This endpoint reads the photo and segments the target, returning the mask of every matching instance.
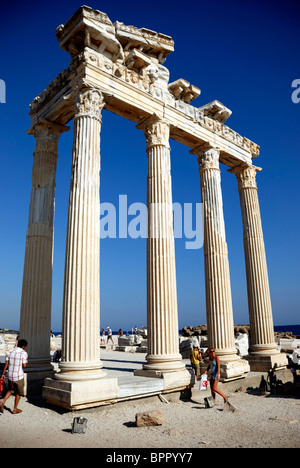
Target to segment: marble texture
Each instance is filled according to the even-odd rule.
[[[42,120],[27,133],[33,134],[36,140],[32,174],[32,186],[26,242],[20,318],[20,336],[28,342],[29,363],[27,368],[28,380],[38,381],[42,382],[44,378],[53,374],[53,368],[50,361],[50,339],[51,317],[52,289],[53,245],[54,230],[53,226],[55,191],[56,168],[58,155],[58,142],[60,135],[69,130],[69,127],[61,126]]]
[[[74,118],[74,135],[65,268],[63,317],[63,357],[59,371],[46,387],[52,400],[58,403],[63,391],[67,392],[66,401],[69,406],[85,406],[80,394],[93,381],[94,394],[88,398],[87,406],[100,403],[96,393],[114,401],[118,393],[115,382],[108,382],[108,395],[101,394],[106,379],[100,356],[100,289],[99,284],[100,238],[100,146],[101,112],[104,108],[132,121],[145,133],[149,168],[147,185],[148,193],[149,234],[147,244],[147,278],[148,354],[143,369],[136,371],[165,381],[173,389],[190,385],[190,378],[182,361],[178,346],[178,318],[174,238],[172,223],[172,190],[169,139],[173,139],[189,148],[198,155],[204,208],[205,248],[205,281],[210,344],[215,347],[222,361],[222,380],[239,379],[249,371],[249,363],[237,356],[234,343],[231,289],[219,166],[220,162],[236,171],[241,186],[243,176],[250,184],[252,160],[260,155],[259,146],[226,125],[232,111],[216,100],[198,107],[194,105],[202,91],[182,77],[170,83],[170,73],[165,64],[168,55],[174,51],[174,41],[169,35],[112,21],[105,13],[83,5],[66,24],[58,26],[56,34],[60,47],[72,56],[69,67],[61,72],[31,104],[30,115],[32,122],[30,131],[37,139],[33,170],[31,198],[24,270],[21,315],[21,332],[29,341],[31,360],[40,371],[52,372],[49,357],[49,338],[51,310],[54,198],[58,137],[67,129],[66,124]],[[271,302],[256,188],[249,186],[240,190],[245,235],[245,248],[249,301],[249,314],[254,336],[251,351],[252,361],[267,360],[267,366],[280,356],[274,350]]]

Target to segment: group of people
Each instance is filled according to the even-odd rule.
[[[112,344],[114,344],[113,336],[112,331],[110,327],[107,327],[108,332],[107,335],[107,339],[106,343],[107,345],[109,341],[112,341]],[[104,328],[101,329],[100,342],[101,344],[105,344],[105,339],[106,337]]]
[[[216,394],[218,394],[224,399],[224,403],[227,403],[228,397],[221,392],[217,387],[220,379],[220,359],[216,356],[214,348],[208,348],[209,364],[207,368],[203,374],[206,375],[210,372],[210,378],[209,376],[211,392],[214,401],[216,404]],[[204,358],[204,351],[198,349],[200,348],[195,344],[191,353],[191,360],[192,368],[194,369],[197,380],[201,380],[201,371],[200,364]]]
[[[108,332],[107,333],[107,340],[105,330],[104,328],[101,329],[100,340],[100,341],[102,345],[106,344],[110,341],[111,341],[113,345],[114,343],[112,331],[110,327],[107,327]],[[138,335],[138,328],[136,325],[133,330],[132,328],[132,334]],[[118,337],[123,337],[124,335],[124,334],[121,328],[120,330],[119,328]]]
[[[28,362],[28,355],[25,350],[27,347],[27,341],[20,339],[16,345],[17,346],[6,355],[6,362],[2,374],[1,380],[4,381],[4,377],[8,368],[8,390],[4,398],[0,407],[0,412],[4,412],[6,402],[14,392],[15,395],[15,402],[13,412],[13,414],[18,414],[22,412],[18,407],[21,397],[24,396],[24,370],[27,366]],[[220,361],[213,348],[208,348],[209,363],[208,367],[203,374],[207,374],[210,370],[210,384],[212,397],[213,397],[215,403],[216,394],[218,394],[224,399],[224,403],[228,402],[228,397],[221,392],[217,387],[220,377]],[[199,346],[194,346],[191,355],[191,363],[196,375],[197,380],[200,380],[201,376],[201,371],[200,364],[204,358],[204,354],[203,350],[199,350]],[[107,327],[108,331],[107,339],[107,343],[111,340],[114,344],[111,327]],[[101,334],[102,332],[101,339],[105,341],[105,331],[102,327]],[[119,336],[123,335],[121,328],[119,331]]]

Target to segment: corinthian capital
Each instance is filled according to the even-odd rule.
[[[35,152],[43,152],[52,153],[57,155],[57,147],[59,138],[61,134],[65,132],[70,130],[70,127],[62,126],[44,119],[40,119],[36,125],[27,131],[27,135],[34,135],[36,141],[36,145]]]
[[[58,141],[61,134],[70,130],[70,127],[59,125],[41,118],[34,127],[27,131],[27,134],[35,136],[36,144],[34,155],[34,159],[32,177],[32,183],[35,188],[45,187],[49,182],[50,177],[56,173],[56,163],[58,155]]]
[[[169,122],[163,119],[162,119],[155,115],[145,120],[137,126],[137,128],[143,130],[145,135],[147,144],[147,148],[150,148],[151,146],[158,145],[164,146],[169,148],[170,126]]]
[[[220,150],[209,143],[204,144],[199,146],[193,149],[190,153],[192,154],[196,154],[198,158],[200,173],[206,170],[212,169],[215,170],[220,170],[219,167]]]
[[[99,89],[95,88],[84,88],[79,91],[76,100],[76,113],[75,118],[83,116],[88,116],[97,119],[101,121],[101,113],[104,106],[104,100],[103,95]]]
[[[258,167],[245,163],[242,164],[231,169],[228,172],[236,174],[236,175],[238,182],[238,190],[240,191],[247,188],[252,188],[257,189],[256,177],[256,173],[261,171],[262,169]]]

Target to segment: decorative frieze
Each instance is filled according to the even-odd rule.
[[[113,25],[106,14],[87,7],[81,7],[65,26],[61,25],[57,30],[57,36],[61,47],[72,54],[72,60],[69,69],[61,73],[40,96],[35,99],[31,105],[30,115],[33,116],[42,109],[57,93],[68,86],[66,85],[76,78],[77,71],[82,65],[95,71],[100,70],[107,74],[112,85],[107,89],[108,94],[114,94],[119,81],[125,83],[130,88],[130,92],[139,92],[135,97],[140,98],[140,93],[144,94],[143,98],[152,108],[152,100],[158,101],[162,107],[169,106],[179,111],[182,115],[179,131],[189,131],[194,134],[191,124],[198,125],[211,133],[211,138],[217,135],[224,139],[224,144],[229,143],[227,150],[230,155],[232,144],[247,152],[250,158],[259,156],[259,146],[239,134],[224,124],[232,112],[217,100],[198,108],[192,106],[191,102],[200,95],[200,89],[183,79],[177,80],[169,85],[169,72],[167,68],[162,66],[168,54],[174,51],[174,43],[171,37],[144,28],[140,29],[117,22]],[[148,109],[145,109],[147,115]]]

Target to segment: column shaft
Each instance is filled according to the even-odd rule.
[[[257,359],[266,357],[265,364],[259,370],[269,370],[272,359],[267,358],[273,355],[278,364],[282,364],[283,360],[278,358],[278,351],[275,342],[271,300],[266,257],[257,188],[256,181],[256,173],[262,169],[247,164],[243,164],[229,171],[236,174],[238,181],[243,224],[245,258],[247,282],[249,312],[251,341],[250,354],[256,362],[254,367],[257,367]]]
[[[103,365],[100,361],[100,196],[100,146],[101,112],[104,104],[102,95],[99,91],[92,89],[80,91],[78,96],[74,121],[73,161],[69,203],[64,290],[63,319],[63,338],[62,361],[60,365],[60,373],[56,374],[55,378],[61,380],[91,380],[103,377],[105,373],[100,370]]]
[[[209,342],[211,346],[215,348],[218,356],[222,359],[236,359],[236,350],[234,342],[234,327],[232,303],[230,277],[228,257],[228,251],[226,239],[221,186],[221,176],[219,166],[219,152],[210,146],[206,147],[198,152],[200,172],[202,201],[204,212],[204,250],[205,262],[206,296],[207,315]]]
[[[147,197],[148,209],[147,271],[147,297],[148,347],[147,364],[144,365],[144,369],[165,372],[183,370],[184,366],[179,350],[178,333],[178,321],[175,252],[173,225],[172,198],[171,170],[170,166],[169,124],[165,121],[152,116],[144,125],[138,127],[144,130],[147,141],[148,167],[148,193]]]
[[[209,345],[214,348],[221,361],[221,380],[238,379],[250,370],[248,363],[237,355],[237,351],[235,347],[234,326],[228,252],[225,231],[221,185],[221,175],[219,165],[219,150],[208,143],[193,149],[192,154],[197,154],[199,163],[203,209],[205,273],[206,302]]]
[[[56,168],[58,153],[58,140],[60,135],[70,127],[63,127],[41,119],[36,126],[26,133],[35,135],[36,141],[32,177],[32,186],[24,265],[20,323],[20,337],[28,341],[29,364],[26,372],[45,372],[53,370],[50,361],[50,338],[51,316],[52,283],[53,247],[53,233]]]

